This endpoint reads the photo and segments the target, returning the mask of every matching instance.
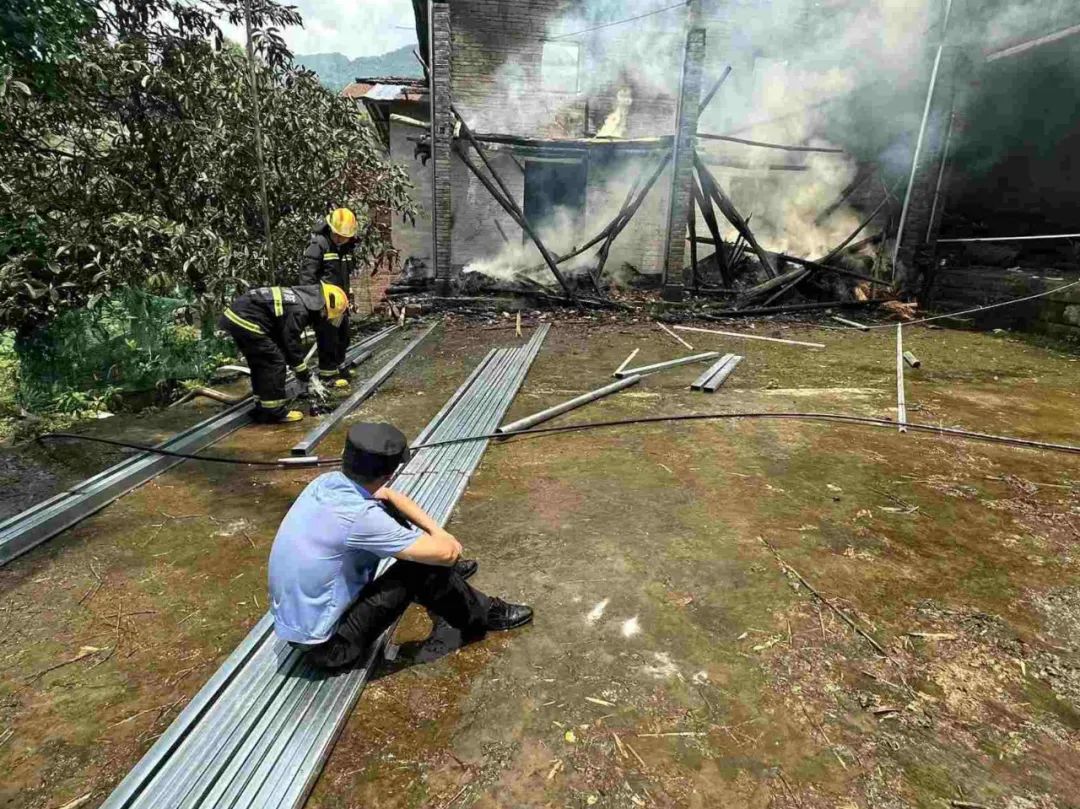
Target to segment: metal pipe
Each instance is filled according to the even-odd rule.
[[[898,260],[915,185],[915,180],[924,145],[935,94],[939,71],[943,56],[953,0],[945,0],[945,10],[941,36],[934,62],[923,115],[918,136],[908,185],[903,205],[893,253],[893,280],[895,284],[897,276]]]
[[[616,377],[623,378],[635,375],[641,375],[650,374],[658,371],[693,363],[720,357],[720,353],[715,351],[711,351],[678,359],[630,369],[625,369],[616,373]]]
[[[905,361],[910,366],[917,369],[921,367],[921,362],[911,351],[903,351],[903,356]]]
[[[640,374],[621,378],[615,382],[539,412],[502,426],[496,429],[496,433],[503,433],[524,430],[607,396],[637,384],[644,378]]]
[[[904,367],[902,326],[898,324],[896,333],[897,337],[896,350],[897,407],[897,416],[900,433],[907,433],[907,428],[906,424],[907,420],[905,387],[904,382]]]

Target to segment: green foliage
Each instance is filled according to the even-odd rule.
[[[6,77],[15,65],[32,68],[38,79],[47,79],[53,65],[76,54],[82,37],[94,22],[94,5],[86,0],[5,0],[0,6],[0,78]]]
[[[377,206],[411,216],[406,172],[385,162],[377,139],[352,104],[323,88],[313,74],[294,66],[277,30],[300,21],[294,10],[267,0],[253,0],[258,86],[276,267],[269,266],[263,235],[246,55],[223,38],[216,21],[244,22],[240,0],[117,0],[99,8],[94,24],[81,38],[78,57],[56,65],[58,93],[45,93],[27,59],[14,62],[14,79],[0,98],[0,328],[17,330],[22,341],[66,312],[98,304],[126,290],[192,298],[196,320],[210,321],[229,299],[251,284],[294,281],[307,232],[316,219],[338,204],[353,207],[362,217]],[[363,229],[361,254],[378,255],[390,247],[377,227]]]
[[[94,307],[66,312],[44,328],[15,341],[19,375],[18,404],[37,413],[70,412],[104,409],[119,392],[152,390],[165,380],[205,378],[233,351],[230,342],[210,335],[205,336],[186,320],[190,310],[185,300],[163,298],[130,289],[99,301]]]
[[[358,77],[378,77],[423,78],[422,68],[412,52],[413,46],[404,47],[376,56],[351,59],[340,53],[328,53],[301,55],[296,55],[295,62],[316,73],[322,83],[330,89],[339,92]]]

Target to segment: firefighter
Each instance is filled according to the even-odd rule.
[[[298,380],[305,384],[310,381],[311,373],[307,366],[301,340],[302,331],[310,324],[318,328],[320,323],[340,324],[347,310],[347,298],[343,289],[328,282],[294,287],[262,287],[249,290],[233,301],[220,318],[218,326],[229,333],[248,362],[255,403],[253,419],[260,423],[294,422],[303,419],[303,413],[287,408],[286,377],[287,366],[292,368]]]
[[[302,260],[299,283],[306,285],[327,282],[348,291],[358,226],[355,214],[347,208],[337,208],[313,229],[309,243]],[[321,381],[340,389],[348,388],[351,372],[344,366],[345,354],[349,341],[349,324],[347,311],[340,324],[335,325],[325,319],[316,325],[319,373]]]

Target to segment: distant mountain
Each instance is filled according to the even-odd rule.
[[[389,76],[422,78],[422,69],[412,53],[413,46],[404,46],[396,50],[377,56],[350,59],[340,53],[331,53],[304,55],[296,55],[293,60],[316,73],[322,83],[329,88],[338,92],[357,77],[382,77]]]

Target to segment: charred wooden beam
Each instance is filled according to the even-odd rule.
[[[823,210],[815,219],[815,225],[819,226],[848,200],[857,190],[863,186],[868,179],[874,175],[875,169],[867,164],[863,164],[858,169],[854,178],[840,193],[837,199]]]
[[[728,64],[722,74],[706,94],[699,104],[699,115],[703,114],[717,92],[721,87],[732,72],[732,67]]]
[[[758,257],[766,271],[772,277],[777,276],[777,270],[770,256],[759,244],[750,229],[746,221],[739,213],[732,202],[724,193],[715,179],[701,160],[699,155],[695,155],[695,165],[702,183],[702,190],[713,198],[721,212],[728,220],[743,236]]]
[[[504,198],[500,190],[479,168],[468,156],[458,143],[454,143],[454,149],[464,164],[485,187],[496,201],[526,233],[537,247],[546,264],[558,281],[569,299],[575,300],[575,295],[558,269],[553,258],[512,200]]]
[[[547,265],[567,296],[573,301],[575,294],[559,270],[553,257],[528,221],[499,174],[489,160],[483,147],[477,140],[455,106],[451,103],[450,108],[460,123],[462,132],[480,157],[504,196],[500,196],[490,182],[468,158],[461,148],[455,149],[466,165],[485,186],[496,200],[515,220],[530,237]]]
[[[698,315],[702,319],[713,321],[722,321],[726,318],[770,315],[822,310],[834,308],[867,308],[877,306],[883,302],[877,300],[857,301],[853,300],[842,300],[844,301],[817,302],[766,307],[730,310]]]
[[[729,142],[744,145],[790,152],[809,153],[841,154],[845,154],[844,149],[824,147],[794,146],[745,139],[732,136],[703,133],[698,134],[699,139]]]
[[[887,194],[886,196],[866,219],[862,221],[858,227],[842,242],[819,261],[819,263],[826,264],[845,250],[857,237],[877,216],[885,207],[890,201],[891,197]]]
[[[696,178],[692,188],[696,202],[701,210],[707,226],[713,238],[709,241],[714,247],[713,257],[716,265],[717,271],[725,285],[730,286],[732,282],[733,269],[730,262],[724,257],[724,244],[720,235],[718,221],[713,207],[712,198],[705,195]]]

